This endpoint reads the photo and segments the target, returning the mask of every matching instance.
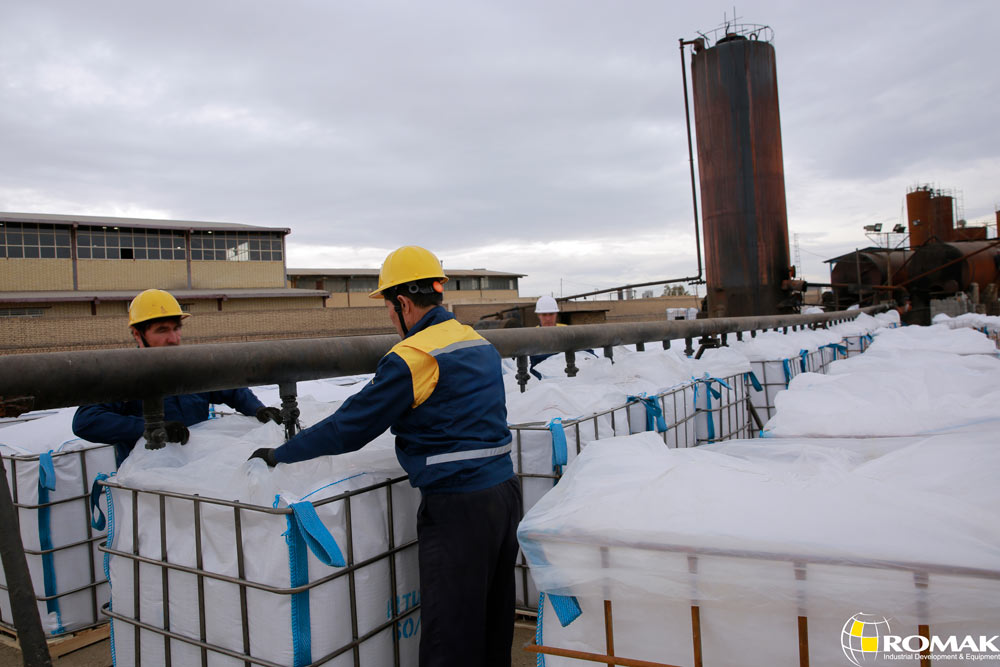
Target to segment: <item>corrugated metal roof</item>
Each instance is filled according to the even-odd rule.
[[[0,212],[0,222],[33,223],[96,226],[108,226],[142,228],[229,231],[281,232],[287,235],[291,229],[282,227],[268,227],[235,223],[174,220],[165,220],[115,217],[52,214]]]
[[[379,269],[302,268],[290,268],[285,271],[290,276],[324,276],[337,277],[360,276],[366,277],[371,276],[378,277]],[[527,274],[513,273],[480,269],[463,270],[453,269],[445,269],[446,276],[453,277],[523,277]]]
[[[142,290],[126,290],[124,291],[50,291],[0,292],[0,303],[84,302],[96,301],[130,301]],[[291,288],[251,288],[249,289],[213,289],[169,290],[172,295],[180,301],[188,299],[236,299],[257,298],[328,297],[330,292],[322,290]]]

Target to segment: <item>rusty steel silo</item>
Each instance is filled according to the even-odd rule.
[[[780,313],[787,295],[781,284],[791,276],[775,56],[775,48],[756,31],[726,30],[714,45],[697,44],[691,62],[705,245],[709,316],[743,316]]]
[[[922,246],[933,234],[933,217],[931,203],[932,190],[927,186],[920,186],[908,190],[906,197],[906,203],[908,223],[909,240],[911,247]]]

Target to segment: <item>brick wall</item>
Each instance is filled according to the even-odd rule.
[[[72,263],[70,259],[21,259],[1,258],[0,263],[0,291],[73,290]]]
[[[392,333],[392,329],[383,306],[363,308],[306,308],[289,310],[228,311],[199,314],[186,320],[184,327],[184,343],[227,342],[292,338],[304,338]],[[103,316],[35,318],[0,318],[0,354],[6,354],[131,347],[133,343],[128,331],[126,317],[122,314],[115,316]]]
[[[186,262],[182,260],[174,260],[82,259],[77,261],[78,273],[78,289],[82,291],[101,291],[134,290],[138,293],[152,285],[165,290],[187,289],[187,273]]]
[[[245,262],[227,261],[191,261],[192,289],[229,288],[261,288],[281,288],[285,286],[285,270],[283,262],[249,261]]]

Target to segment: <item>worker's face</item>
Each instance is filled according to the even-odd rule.
[[[555,326],[558,314],[559,313],[539,313],[537,314],[541,327],[548,327]]]
[[[182,325],[180,321],[164,320],[163,321],[155,322],[146,328],[145,332],[141,336],[137,329],[133,328],[132,333],[137,343],[143,347],[143,337],[147,346],[152,348],[181,345],[181,333]]]

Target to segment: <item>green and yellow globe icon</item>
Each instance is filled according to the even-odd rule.
[[[882,647],[883,637],[890,632],[889,622],[885,617],[863,613],[857,613],[847,620],[843,628],[841,638],[843,651],[848,660],[857,667],[861,667],[862,663],[868,661],[874,661]]]

